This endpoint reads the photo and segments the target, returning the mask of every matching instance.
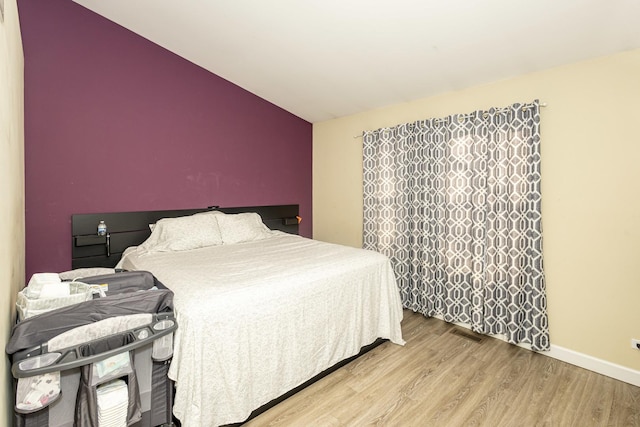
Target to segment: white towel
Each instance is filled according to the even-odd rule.
[[[33,274],[28,284],[27,291],[27,295],[29,298],[36,299],[40,298],[41,289],[46,285],[54,284],[58,284],[62,281],[57,273],[37,273]]]
[[[38,299],[42,299],[64,297],[70,295],[70,287],[69,282],[58,282],[56,283],[45,283],[42,287]]]

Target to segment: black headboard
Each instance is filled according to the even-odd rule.
[[[171,218],[185,216],[214,209],[228,214],[247,212],[256,212],[262,217],[263,221],[270,229],[279,230],[293,234],[298,234],[298,223],[299,205],[279,205],[271,206],[239,207],[152,211],[104,213],[90,214],[72,214],[72,268],[95,267],[114,267],[120,259],[123,251],[130,246],[137,246],[146,240],[151,234],[149,225],[163,218]],[[97,236],[97,225],[102,220],[106,222],[108,229],[108,236]]]

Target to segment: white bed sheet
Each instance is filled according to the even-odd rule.
[[[358,353],[361,347],[381,337],[400,345],[404,344],[401,333],[402,307],[394,275],[388,258],[375,252],[331,244],[277,232],[269,239],[179,252],[137,254],[135,249],[126,251],[119,267],[134,270],[148,270],[173,291],[178,327],[175,338],[175,351],[169,374],[177,386],[174,413],[184,426],[215,426],[244,421],[253,410],[295,387],[339,361]]]

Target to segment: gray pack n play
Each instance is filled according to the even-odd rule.
[[[167,376],[173,352],[173,332],[178,328],[173,311],[173,293],[165,287],[148,271],[117,273],[78,278],[72,283],[82,283],[98,290],[100,295],[92,296],[87,301],[61,306],[21,320],[14,327],[6,349],[11,361],[15,395],[15,425],[22,427],[91,427],[106,424],[116,416],[117,408],[126,420],[126,425],[140,427],[172,425],[173,383]],[[119,407],[108,408],[99,401],[105,396],[119,396],[124,400]]]

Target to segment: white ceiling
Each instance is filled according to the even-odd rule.
[[[312,123],[506,78],[569,63],[640,47],[640,0],[276,0],[73,0],[78,3],[298,116]]]

